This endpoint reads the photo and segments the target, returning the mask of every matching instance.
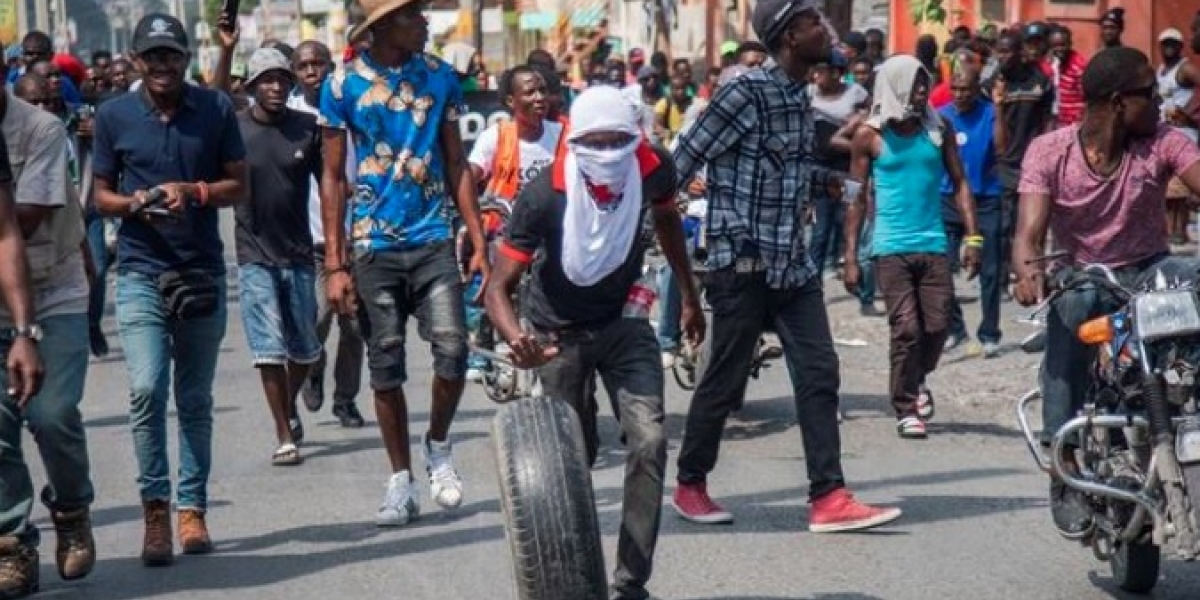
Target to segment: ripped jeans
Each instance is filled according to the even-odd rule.
[[[408,316],[417,317],[420,337],[430,343],[435,375],[445,380],[462,380],[465,376],[468,354],[462,284],[451,241],[445,241],[410,250],[356,252],[353,269],[360,304],[359,321],[363,338],[366,342],[371,386],[375,391],[389,391],[401,387],[407,380],[405,344]]]

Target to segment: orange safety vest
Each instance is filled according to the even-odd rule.
[[[519,153],[520,142],[516,120],[502,122],[498,133],[497,150],[494,160],[492,176],[487,187],[488,191],[496,197],[509,201],[515,200],[519,191],[520,182],[519,178],[521,165]],[[568,121],[564,116],[557,120],[563,127],[556,148],[554,160],[556,164],[565,156]]]
[[[662,165],[662,161],[651,145],[644,138],[636,150],[636,158],[638,162],[640,175],[644,179],[652,174]],[[552,188],[559,193],[566,193],[565,162],[560,154],[551,167]],[[530,264],[535,256],[513,246],[506,241],[501,241],[498,248],[499,253],[521,264]]]

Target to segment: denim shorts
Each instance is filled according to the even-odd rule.
[[[367,344],[369,367],[372,389],[390,392],[407,381],[405,344],[408,316],[416,316],[420,338],[430,343],[434,372],[439,378],[455,381],[465,378],[468,355],[462,280],[451,241],[437,242],[421,248],[404,250],[376,250],[355,253],[354,276],[361,309],[359,315],[362,335]]]
[[[269,365],[284,365],[288,363],[309,364],[317,362],[322,350],[316,331],[317,303],[315,293],[315,272],[311,265],[280,267],[255,264],[239,265],[239,279],[241,311],[246,337],[256,366]]]

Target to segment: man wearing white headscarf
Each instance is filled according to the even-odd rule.
[[[566,154],[522,189],[515,204],[486,295],[487,315],[511,349],[513,362],[520,368],[538,368],[545,395],[571,403],[582,422],[590,461],[594,461],[597,445],[590,385],[598,371],[614,401],[628,450],[621,526],[612,599],[645,600],[659,526],[666,455],[663,396],[664,381],[655,334],[647,320],[654,293],[642,285],[642,259],[648,237],[642,229],[648,213],[683,295],[682,321],[686,335],[696,344],[704,337],[705,321],[685,248],[681,220],[675,206],[676,170],[669,153],[642,140],[637,114],[615,87],[599,86],[586,91],[572,104]],[[521,299],[522,311],[533,330],[521,329],[511,300],[526,270],[532,268],[532,278]]]
[[[887,305],[891,335],[890,397],[898,419],[897,430],[902,439],[926,438],[925,421],[934,417],[933,397],[924,380],[936,367],[949,332],[949,313],[954,293],[941,210],[941,184],[948,174],[964,224],[966,249],[963,263],[973,278],[978,271],[980,251],[984,241],[976,226],[974,202],[955,143],[955,130],[928,104],[932,77],[915,56],[899,55],[889,58],[877,73],[871,114],[865,125],[856,131],[852,145],[851,181],[857,183],[873,178],[875,185],[875,227],[871,243],[878,284]],[[860,276],[856,258],[866,194],[865,190],[853,197],[847,214],[844,283],[849,293],[856,294]]]

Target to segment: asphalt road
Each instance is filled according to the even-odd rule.
[[[728,428],[721,461],[709,484],[714,495],[737,515],[736,524],[720,527],[690,525],[666,509],[651,592],[663,600],[716,600],[1101,599],[1117,597],[1106,566],[1093,560],[1089,550],[1062,540],[1049,529],[1044,480],[1034,468],[1016,431],[1012,410],[1015,394],[1032,384],[1036,359],[1011,352],[991,362],[952,354],[932,382],[941,405],[927,442],[898,440],[883,392],[886,379],[886,325],[881,319],[864,320],[830,280],[831,317],[837,338],[862,340],[868,345],[842,348],[844,402],[850,416],[843,427],[845,469],[854,491],[866,501],[902,506],[906,515],[893,526],[868,534],[823,536],[807,533],[806,479],[786,372],[776,367],[751,385],[748,405]],[[511,569],[502,529],[488,428],[493,410],[479,388],[469,388],[453,431],[457,462],[467,485],[464,506],[455,513],[442,513],[425,494],[422,519],[401,530],[378,530],[372,523],[388,472],[369,401],[361,403],[371,425],[358,431],[340,429],[327,411],[307,415],[306,465],[288,470],[269,466],[273,437],[257,376],[251,367],[238,311],[233,305],[216,384],[215,468],[212,476],[210,524],[218,550],[208,557],[181,557],[172,568],[148,570],[138,560],[142,531],[127,413],[127,382],[118,339],[110,358],[91,364],[85,408],[98,499],[93,512],[100,561],[89,580],[61,583],[52,566],[53,533],[45,530],[41,597],[131,600],[154,598],[240,598],[301,600],[338,598],[471,599],[513,598]],[[602,421],[607,446],[594,478],[610,571],[618,526],[622,459],[610,415]],[[412,382],[408,385],[415,443],[427,422],[429,367],[424,350],[410,344]],[[1200,594],[1200,567],[1168,560],[1156,598],[1184,600]],[[690,395],[667,382],[672,458],[676,452]],[[1005,329],[1017,340],[1027,331],[1010,321],[1018,312],[1008,305]],[[44,529],[48,523],[40,507],[36,515]]]

